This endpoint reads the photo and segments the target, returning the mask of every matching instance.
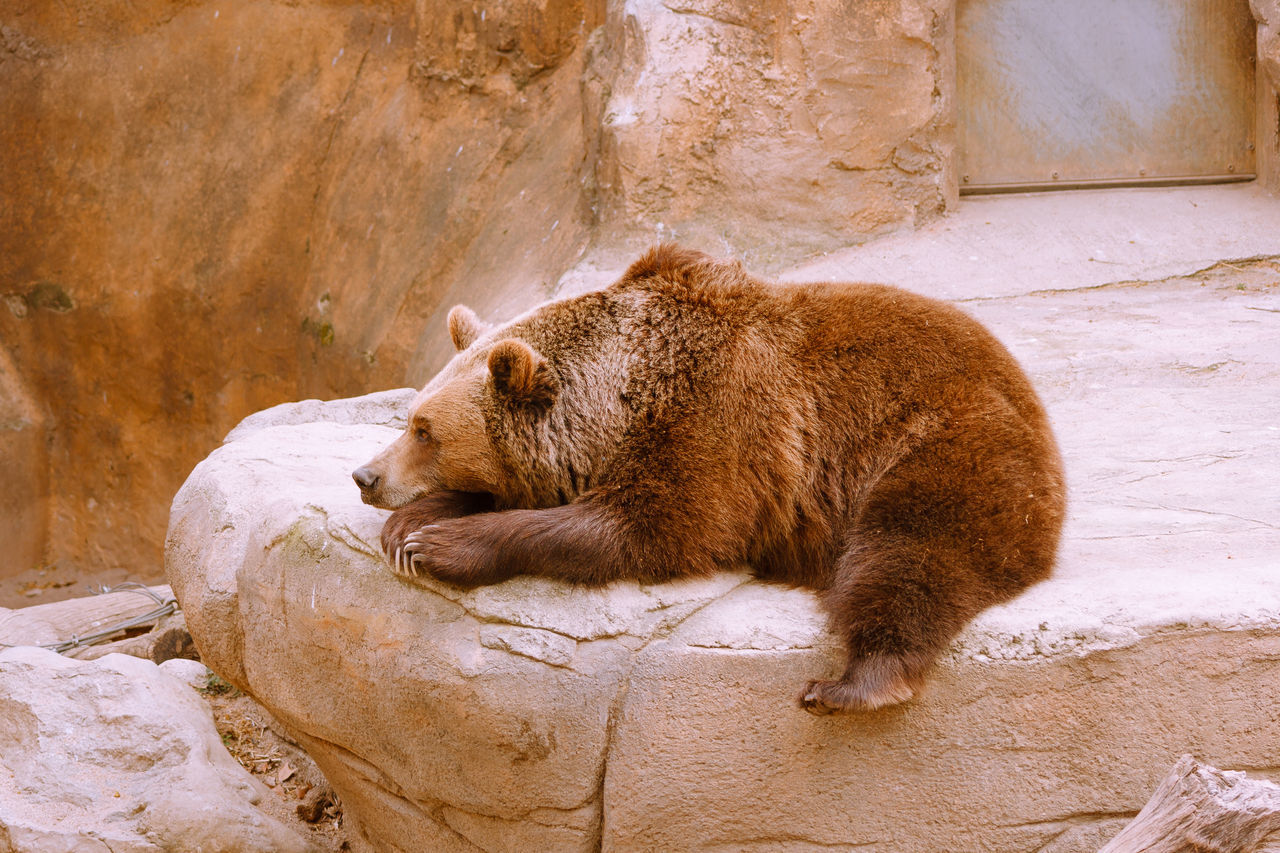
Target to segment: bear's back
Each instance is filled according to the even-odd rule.
[[[1022,417],[1040,420],[1044,412],[1031,384],[1021,366],[995,336],[970,315],[947,303],[888,285],[856,283],[762,285],[773,289],[783,312],[797,315],[805,332],[793,349],[793,357],[807,367],[807,375],[827,381],[831,370],[852,375],[857,383],[868,388],[879,385],[899,399],[939,399],[964,388],[985,388],[1005,396]]]

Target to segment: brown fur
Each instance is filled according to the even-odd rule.
[[[450,333],[462,351],[418,396],[407,433],[355,475],[367,503],[395,509],[383,532],[384,548],[399,570],[465,586],[494,583],[523,572],[592,585],[623,578],[654,582],[748,565],[761,578],[815,589],[849,651],[848,667],[838,680],[811,682],[799,696],[802,707],[815,713],[874,708],[910,699],[938,654],[976,613],[1049,576],[1066,503],[1060,459],[1043,410],[1027,378],[1004,348],[974,320],[949,305],[886,286],[855,284],[765,284],[732,264],[666,245],[650,250],[607,290],[543,306],[499,329],[487,329],[465,308],[450,313]]]

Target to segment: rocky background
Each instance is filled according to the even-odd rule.
[[[423,382],[446,356],[442,315],[464,300],[491,318],[507,317],[610,264],[602,260],[666,237],[742,258],[759,272],[937,216],[957,198],[953,150],[953,3],[948,0],[767,0],[601,0],[172,2],[165,0],[7,0],[0,8],[0,455],[6,486],[0,497],[0,578],[45,566],[158,578],[169,501],[192,468],[246,414],[289,399],[342,397]],[[1280,1],[1253,0],[1263,74],[1280,75]],[[1261,85],[1259,140],[1275,140],[1276,92]],[[1278,158],[1263,144],[1259,159],[1272,184],[1280,184]]]

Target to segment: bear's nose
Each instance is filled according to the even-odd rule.
[[[352,475],[358,486],[363,490],[371,490],[378,484],[380,477],[371,469],[367,466],[362,466],[354,471]]]

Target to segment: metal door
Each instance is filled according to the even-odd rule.
[[[1254,23],[1247,0],[959,0],[957,10],[958,151],[961,193],[1013,191],[1091,186],[1192,183],[1244,180],[1254,177]]]

